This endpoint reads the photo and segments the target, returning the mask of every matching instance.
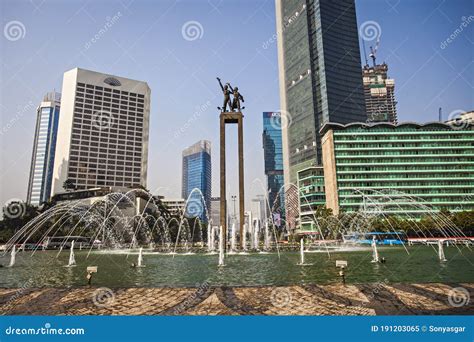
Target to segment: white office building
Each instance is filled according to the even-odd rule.
[[[66,180],[70,181],[76,190],[80,190],[101,187],[122,187],[133,188],[140,185],[146,187],[148,154],[150,101],[150,89],[148,83],[82,69],[76,68],[64,73],[62,92],[61,108],[53,177],[53,193],[64,192],[63,185]]]

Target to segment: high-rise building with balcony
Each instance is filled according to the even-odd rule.
[[[397,123],[397,117],[395,95],[395,80],[388,78],[388,65],[384,62],[383,64],[370,67],[367,65],[362,69],[363,77],[364,93],[368,119],[367,117],[367,122],[386,122]]]
[[[63,185],[66,180],[77,190],[106,186],[131,188],[139,186],[146,187],[148,155],[150,102],[150,89],[146,82],[138,81],[87,70],[76,68],[64,73],[62,91],[61,108],[55,157],[53,188],[54,193],[63,192]]]
[[[396,124],[386,123],[377,123],[373,124],[359,123],[344,125],[329,122],[322,128],[323,140],[324,176],[327,207],[332,209],[334,214],[362,211],[371,212],[377,215],[393,215],[418,218],[424,215],[443,210],[454,212],[474,209],[474,127],[472,123],[466,122],[461,126],[436,122],[427,124],[407,123]]]
[[[60,109],[61,94],[54,92],[45,94],[43,100],[37,109],[36,127],[34,139],[27,197],[27,203],[37,206],[48,201],[51,194],[53,175],[54,160],[56,147]]]
[[[212,166],[211,161],[211,142],[206,140],[202,140],[183,150],[182,161],[182,198],[186,200],[185,214],[189,217],[199,217],[202,221],[206,221],[210,218],[206,216],[206,211],[209,212],[211,199]]]

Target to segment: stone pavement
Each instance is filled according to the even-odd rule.
[[[0,314],[5,315],[433,315],[474,315],[474,306],[472,302],[474,291],[474,283],[450,284],[437,283],[421,284],[389,284],[383,283],[341,285],[343,284],[248,287],[212,287],[205,283],[198,287],[190,288],[111,288],[100,287],[11,289],[0,289]]]

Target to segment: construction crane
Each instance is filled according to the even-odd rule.
[[[367,67],[368,69],[369,66],[367,57],[365,44],[365,40],[363,39],[362,41],[364,54],[365,62],[365,67]]]
[[[371,45],[370,48],[370,52],[369,57],[372,58],[373,62],[373,65],[375,68],[376,64],[376,55],[380,42],[380,37],[378,37],[374,49]]]

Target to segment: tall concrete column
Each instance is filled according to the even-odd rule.
[[[244,168],[243,145],[243,114],[240,112],[224,112],[220,114],[220,223],[223,228],[223,232],[225,239],[225,248],[227,248],[227,211],[226,188],[226,136],[225,132],[226,124],[238,124],[238,138],[239,186],[239,209],[240,247],[243,248],[244,221],[245,219],[244,212],[245,208],[244,195]]]
[[[238,122],[238,145],[239,143],[238,151],[239,157],[238,155],[239,163],[239,209],[240,217],[239,215],[240,231],[240,248],[243,249],[243,244],[244,224],[245,220],[244,213],[245,208],[244,207],[244,168],[243,145],[243,115],[240,115]]]

